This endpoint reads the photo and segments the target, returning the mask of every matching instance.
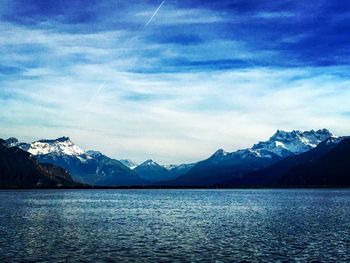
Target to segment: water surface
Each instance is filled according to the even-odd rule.
[[[344,190],[32,190],[30,191],[0,191],[0,262],[11,262],[18,261],[87,262],[173,262],[233,262],[242,261],[269,262],[273,261],[304,262],[310,261],[339,262],[350,262],[350,190]]]

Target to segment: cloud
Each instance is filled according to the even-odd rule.
[[[349,53],[347,45],[348,27],[343,23],[347,16],[334,5],[321,0],[315,6],[299,1],[291,1],[284,4],[274,1],[221,1],[215,5],[212,1],[167,1],[146,29],[145,25],[159,3],[148,1],[123,2],[113,1],[91,1],[87,4],[62,0],[58,1],[2,1],[0,7],[0,52],[0,120],[1,124],[0,137],[17,136],[26,141],[67,135],[84,148],[98,149],[116,158],[128,157],[140,162],[150,157],[162,163],[191,162],[205,158],[218,148],[230,150],[246,147],[269,136],[277,129],[314,129],[326,127],[340,135],[348,133],[350,129],[347,105],[349,96]]]
[[[151,157],[163,163],[192,161],[207,157],[211,152],[220,147],[229,150],[245,147],[272,134],[276,128],[291,130],[295,128],[304,129],[327,127],[339,134],[350,128],[345,123],[340,129],[338,123],[344,123],[348,117],[339,113],[346,111],[346,99],[350,94],[346,88],[350,82],[337,75],[347,69],[333,68],[326,77],[313,69],[304,68],[292,70],[261,69],[230,71],[209,75],[204,73],[160,74],[150,74],[120,73],[102,65],[101,71],[107,76],[113,75],[101,94],[93,95],[96,85],[91,81],[94,77],[90,71],[79,72],[79,78],[86,81],[76,81],[78,76],[67,76],[51,82],[47,81],[38,86],[36,81],[29,80],[23,81],[21,86],[26,88],[10,88],[9,93],[14,95],[13,99],[1,103],[12,112],[2,111],[1,117],[12,132],[24,137],[30,128],[33,138],[69,135],[85,148],[97,148],[115,157],[132,157],[138,161]],[[92,95],[94,100],[87,109],[86,102]],[[5,119],[10,113],[11,119]]]

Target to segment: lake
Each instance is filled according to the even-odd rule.
[[[239,261],[268,262],[286,261],[291,262],[323,261],[328,262],[350,262],[350,190],[36,190],[10,191],[2,190],[0,194],[0,262],[24,261],[43,262],[141,262],[235,262]]]

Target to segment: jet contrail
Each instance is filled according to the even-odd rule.
[[[105,85],[109,82],[106,80],[101,84],[94,95],[86,105],[86,107],[90,107],[93,103],[95,99],[105,87]],[[163,0],[161,3],[147,22],[144,26],[144,28],[148,26],[154,17],[158,12],[162,6],[165,2],[167,0]],[[134,45],[134,41],[131,45],[132,46]]]
[[[102,89],[104,88],[108,81],[107,80],[103,82],[97,89],[97,90],[90,99],[87,103],[86,106],[86,108],[89,108],[91,105],[99,95]]]
[[[165,2],[167,0],[163,0],[161,4],[160,4],[156,10],[147,22],[144,27],[148,26],[148,25],[152,20],[162,6]]]

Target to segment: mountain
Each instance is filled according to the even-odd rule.
[[[127,167],[128,167],[128,168],[133,170],[134,169],[138,166],[138,164],[129,159],[122,159],[118,161],[120,162]]]
[[[316,147],[306,152],[297,155],[289,156],[281,160],[270,166],[257,171],[251,172],[246,174],[241,178],[232,178],[221,185],[223,186],[232,187],[267,187],[276,186],[278,181],[289,171],[296,167],[307,163],[311,163],[321,158],[337,146],[344,138],[329,137],[329,138],[322,142]]]
[[[84,151],[74,144],[69,138],[70,137],[60,137],[60,138],[53,140],[40,140],[32,143],[29,148],[28,152],[34,155],[38,156],[50,154],[54,154],[57,156],[73,156],[79,158],[81,158],[81,160],[85,160],[88,159]]]
[[[187,173],[188,171],[194,167],[196,163],[192,163],[188,164],[172,165],[168,165],[164,166],[169,172],[170,175],[171,173],[171,177],[175,179],[176,178]]]
[[[2,147],[10,151],[27,150],[27,157],[35,163],[40,171],[44,170],[45,175],[49,174],[57,180],[57,176],[63,180],[73,180],[81,183],[102,186],[141,186],[150,185],[189,186],[218,186],[233,187],[256,186],[260,187],[269,186],[309,186],[317,183],[319,179],[323,182],[322,185],[334,185],[345,178],[333,181],[323,172],[327,170],[335,179],[337,176],[329,171],[332,167],[341,174],[347,170],[339,165],[345,165],[347,159],[343,160],[340,155],[341,152],[347,158],[346,151],[337,148],[346,139],[334,137],[327,129],[313,131],[295,131],[287,132],[279,130],[266,141],[259,142],[250,148],[229,152],[219,149],[207,159],[194,164],[170,165],[162,166],[152,160],[148,160],[132,169],[136,165],[128,159],[119,161],[111,158],[97,151],[83,151],[67,137],[63,137],[53,140],[41,140],[28,144],[19,142],[14,137],[1,142]],[[66,178],[61,176],[67,170],[72,177]],[[338,149],[331,157],[327,155]],[[323,175],[323,179],[317,177],[318,174]],[[335,156],[340,160],[337,164]],[[47,176],[43,178],[47,180]]]
[[[297,131],[287,132],[279,130],[266,142],[260,142],[252,147],[252,151],[256,152],[262,156],[264,155],[268,155],[272,153],[277,155],[283,158],[288,156],[295,155],[305,152],[316,147],[320,143],[331,137],[335,136],[326,129],[322,129],[315,131],[314,130],[301,132],[302,131]]]
[[[290,187],[350,187],[350,138],[345,138],[333,147],[322,156],[298,164],[292,167],[280,177],[275,186]]]
[[[4,146],[5,144],[8,148],[15,147],[19,148],[25,151],[29,151],[28,150],[30,146],[30,144],[24,143],[19,142],[16,138],[12,137],[11,138],[4,140]]]
[[[83,187],[83,186],[74,182],[67,171],[59,167],[49,164],[40,164],[28,153],[20,149],[21,148],[11,146],[8,140],[5,141],[0,138],[0,188],[47,188],[70,187]]]
[[[85,153],[92,158],[97,162],[96,173],[99,177],[96,185],[119,186],[129,186],[144,185],[145,183],[141,178],[137,176],[137,174],[119,161],[108,157],[108,156],[104,155],[100,152],[90,150]]]
[[[156,183],[166,184],[170,181],[173,180],[189,171],[194,165],[194,164],[169,165],[161,165],[150,159],[135,167],[134,171],[143,179],[146,180],[151,184],[158,184]]]
[[[171,179],[173,178],[169,178],[169,172],[166,168],[162,166],[150,159],[149,159],[137,166],[134,170],[136,172],[139,177],[152,183],[155,182],[166,181]]]
[[[118,161],[110,158],[98,152],[92,151],[85,152],[76,145],[67,137],[62,137],[52,140],[40,140],[30,144],[27,151],[34,156],[41,163],[49,163],[66,169],[71,175],[74,180],[81,183],[102,186],[115,186],[136,185],[143,184],[143,182],[135,173]]]
[[[17,146],[19,143],[19,142],[16,138],[12,137],[9,138],[5,140],[2,140],[2,144],[9,148]]]
[[[266,168],[287,157],[300,154],[314,148],[320,143],[328,138],[334,136],[326,129],[316,131],[312,130],[303,132],[299,131],[295,131],[287,132],[279,130],[267,141],[257,143],[250,148],[231,152],[227,152],[221,149],[217,151],[207,159],[198,163],[184,175],[176,179],[172,183],[173,185],[196,186],[208,186],[222,183],[231,179],[238,180],[248,173]]]

